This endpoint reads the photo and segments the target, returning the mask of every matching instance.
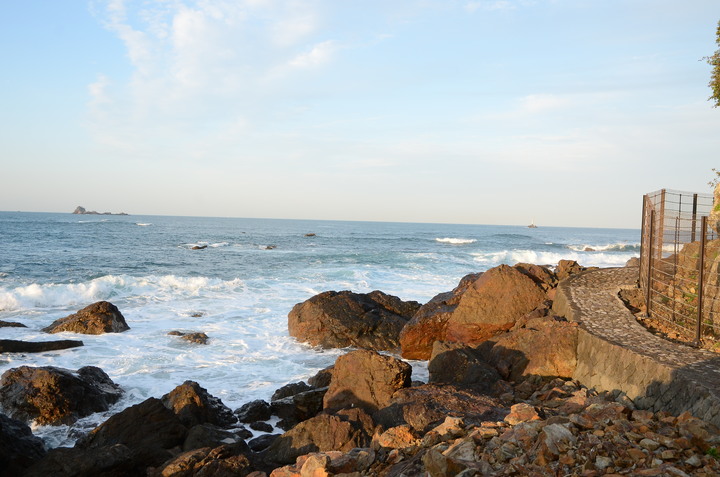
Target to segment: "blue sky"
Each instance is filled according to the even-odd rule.
[[[615,227],[639,227],[642,194],[662,188],[707,192],[712,167],[720,167],[720,111],[708,103],[710,67],[700,59],[714,52],[719,0],[399,0],[395,1],[151,0],[4,2],[0,16],[0,49],[4,67],[0,80],[1,210],[71,212],[78,204],[94,210],[148,214],[502,224]]]

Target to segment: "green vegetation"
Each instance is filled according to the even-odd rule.
[[[707,455],[715,458],[716,459],[720,459],[720,451],[718,451],[718,449],[714,447],[710,447],[706,452]]]
[[[709,85],[712,91],[712,95],[707,99],[714,102],[713,108],[720,106],[720,48],[711,56],[704,58],[713,68],[711,74],[711,78]],[[718,23],[716,44],[720,47],[720,21]]]

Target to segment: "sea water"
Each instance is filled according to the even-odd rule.
[[[296,342],[287,332],[287,314],[294,305],[326,290],[383,291],[406,300],[425,302],[437,294],[453,289],[463,276],[500,265],[524,262],[553,265],[562,259],[576,260],[583,266],[613,267],[639,255],[639,230],[506,226],[146,216],[119,216],[0,212],[0,320],[22,322],[28,328],[0,328],[0,338],[39,341],[61,339],[81,339],[84,347],[37,354],[0,354],[0,373],[17,366],[57,366],[74,370],[87,365],[100,366],[125,392],[123,399],[109,411],[85,418],[73,426],[46,426],[33,428],[50,446],[71,445],[80,430],[94,427],[111,414],[150,397],[160,397],[186,380],[194,380],[233,409],[253,399],[268,399],[274,390],[289,382],[306,379],[330,364],[345,350],[323,350]],[[121,334],[81,335],[72,333],[46,334],[40,330],[54,321],[99,300],[108,300],[119,308],[131,329]],[[210,339],[207,345],[191,344],[167,333],[174,330],[206,332]],[[417,378],[424,378],[424,363],[413,363]]]

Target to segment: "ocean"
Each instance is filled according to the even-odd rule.
[[[522,262],[555,265],[561,259],[573,259],[585,266],[622,267],[629,258],[639,256],[640,230],[505,226],[149,216],[80,215],[52,213],[0,212],[0,320],[21,322],[29,328],[0,328],[0,338],[30,340],[81,339],[85,347],[38,354],[0,354],[0,373],[17,366],[57,366],[74,370],[87,365],[99,366],[126,391],[123,399],[108,412],[86,417],[73,426],[34,426],[34,432],[45,439],[47,446],[72,445],[80,430],[92,428],[113,413],[153,396],[158,398],[186,380],[195,380],[232,409],[254,399],[269,399],[274,390],[289,382],[304,380],[330,364],[345,351],[316,349],[295,341],[287,332],[287,314],[294,305],[326,290],[381,291],[423,304],[436,294],[453,289],[463,276],[500,265]],[[46,334],[40,330],[54,321],[99,300],[107,300],[119,307],[131,329],[125,333],[100,335]],[[167,333],[174,330],[204,332],[211,338],[207,346],[189,343]],[[414,362],[415,379],[427,377],[425,363]]]

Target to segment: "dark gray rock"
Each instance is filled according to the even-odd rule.
[[[270,404],[263,400],[255,400],[245,404],[235,411],[235,413],[239,421],[243,423],[248,423],[258,421],[267,421],[272,415],[272,413]]]
[[[3,475],[20,475],[29,467],[44,456],[46,452],[42,440],[32,434],[31,429],[24,423],[0,413],[0,473],[7,473]]]
[[[83,346],[83,342],[78,340],[60,340],[37,342],[33,342],[18,340],[0,340],[0,353],[35,353],[68,349]]]

